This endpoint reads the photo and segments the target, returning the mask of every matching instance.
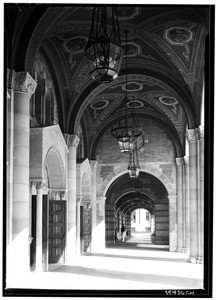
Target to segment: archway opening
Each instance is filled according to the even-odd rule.
[[[148,243],[158,245],[169,245],[169,207],[168,194],[163,184],[156,178],[152,175],[147,173],[141,172],[138,180],[131,180],[127,173],[117,178],[111,185],[106,193],[105,218],[105,237],[106,245],[117,243],[122,240],[122,226],[124,225],[125,229],[124,240],[126,242],[130,240],[132,241],[131,237],[133,237],[134,233],[145,233],[146,236],[144,240],[148,239]],[[133,225],[133,216],[138,212],[137,219],[140,214],[140,224],[136,224],[136,229]]]

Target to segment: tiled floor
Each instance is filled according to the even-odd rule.
[[[203,275],[203,265],[199,264],[192,264],[187,262],[188,254],[186,253],[169,252],[167,246],[157,246],[150,243],[148,236],[140,233],[135,236],[128,239],[124,242],[109,246],[103,252],[95,253],[90,253],[81,257],[77,257],[72,265],[65,264],[50,266],[49,271],[40,274],[36,273],[31,273],[26,279],[23,275],[8,284],[12,284],[14,288],[54,289],[75,290],[141,290],[198,289],[202,289]]]

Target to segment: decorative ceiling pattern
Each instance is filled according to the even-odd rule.
[[[116,112],[127,90],[129,100],[134,98],[133,103],[137,115],[154,119],[163,123],[167,131],[175,132],[177,141],[184,149],[185,133],[185,127],[196,128],[200,125],[200,117],[197,113],[197,107],[201,107],[201,99],[200,86],[202,86],[205,39],[209,29],[205,27],[208,16],[208,9],[202,8],[185,7],[176,5],[131,5],[127,6],[119,4],[118,13],[123,56],[119,77],[109,84],[98,85],[90,76],[87,62],[84,51],[90,32],[92,12],[92,7],[84,5],[46,6],[40,20],[35,26],[28,48],[26,60],[26,70],[32,70],[32,60],[40,52],[47,60],[47,65],[52,67],[53,76],[58,84],[59,95],[58,100],[61,108],[64,127],[63,132],[76,133],[82,124],[82,131],[94,132],[94,137],[99,142],[104,132],[110,128]],[[125,30],[128,30],[128,42],[126,47]],[[91,141],[89,137],[87,149],[91,149]],[[126,71],[128,75],[128,82],[126,88]],[[126,67],[126,53],[128,58],[127,71]],[[111,20],[108,16],[108,26]]]

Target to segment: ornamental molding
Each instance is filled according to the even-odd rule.
[[[176,159],[176,163],[177,167],[182,166],[184,163],[184,157],[179,157],[177,158]]]
[[[198,128],[192,129],[188,129],[186,133],[186,137],[189,143],[191,142],[200,140],[204,138],[204,126],[200,125]]]
[[[9,70],[8,68],[7,77],[7,88],[14,90],[14,92],[20,92],[28,94],[31,97],[34,93],[36,89],[37,85],[36,81],[31,77],[29,73],[25,71],[23,72],[16,72],[13,70]]]
[[[77,147],[80,141],[80,137],[79,139],[78,135],[74,134],[70,135],[68,135],[67,138],[67,145],[70,146]]]

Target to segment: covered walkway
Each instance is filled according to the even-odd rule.
[[[39,273],[32,273],[26,277],[19,276],[11,285],[15,288],[53,289],[76,290],[166,290],[175,289],[177,290],[202,289],[203,283],[203,264],[192,264],[187,262],[188,254],[186,253],[169,252],[168,246],[162,245],[152,245],[148,235],[140,233],[131,237],[127,237],[125,242],[120,242],[109,246],[102,252],[89,253],[75,259],[73,265],[63,264],[59,265],[50,265],[49,272]]]

